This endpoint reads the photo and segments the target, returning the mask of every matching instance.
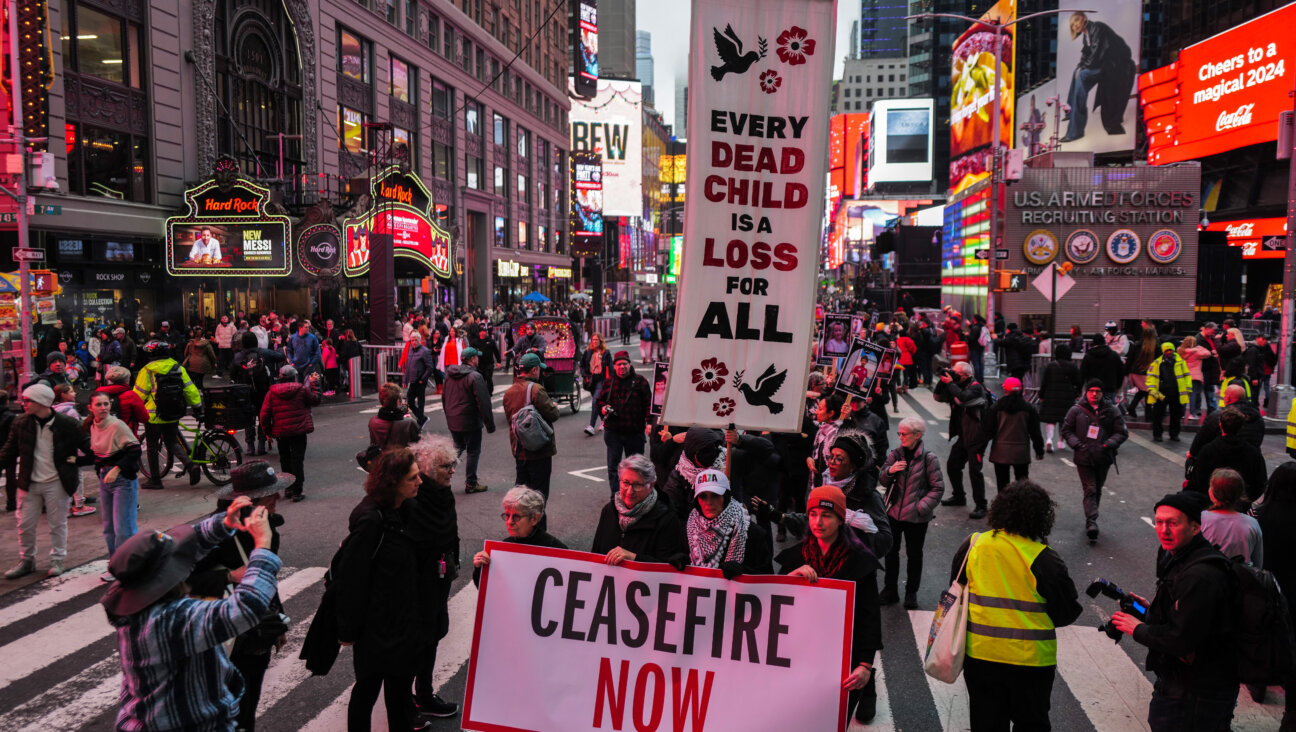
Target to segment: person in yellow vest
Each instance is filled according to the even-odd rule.
[[[1296,400],[1293,400],[1287,419],[1286,442],[1286,451],[1289,456],[1296,460]]]
[[[1179,442],[1181,420],[1191,394],[1191,375],[1187,364],[1177,352],[1173,343],[1164,341],[1161,345],[1162,357],[1153,361],[1146,371],[1149,410],[1154,442],[1162,442],[1162,421],[1168,409],[1169,413],[1169,438],[1171,442]]]
[[[1072,624],[1082,612],[1077,590],[1060,555],[1044,543],[1054,523],[1056,506],[1047,491],[1031,480],[1018,480],[999,493],[990,504],[987,521],[991,531],[974,534],[960,547],[954,558],[951,581],[956,577],[967,586],[970,601],[966,653],[963,670],[969,696],[971,731],[1016,729],[1049,730],[1050,696],[1057,665],[1056,628]],[[965,574],[958,575],[965,554],[967,558]]]
[[[1240,358],[1236,358],[1226,366],[1219,390],[1219,408],[1222,409],[1227,406],[1226,402],[1225,393],[1230,386],[1235,385],[1244,389],[1245,398],[1250,401],[1252,393],[1252,386],[1245,373],[1245,364]]]

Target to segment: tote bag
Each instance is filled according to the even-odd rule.
[[[978,534],[973,534],[959,572],[949,589],[943,593],[936,609],[929,632],[924,668],[927,675],[949,684],[954,683],[961,674],[966,650],[966,639],[969,611],[969,592],[967,586],[960,583],[958,579],[964,571]]]

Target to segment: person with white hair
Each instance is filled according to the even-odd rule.
[[[503,497],[501,519],[505,525],[508,536],[502,540],[508,543],[562,549],[568,548],[564,542],[539,528],[546,506],[545,498],[541,493],[523,485],[518,485],[508,491]],[[474,571],[473,576],[474,584],[479,584],[482,569],[490,565],[490,552],[484,549],[473,556]]]
[[[968,518],[983,519],[986,513],[985,479],[983,474],[984,452],[991,435],[982,425],[981,418],[989,405],[985,388],[975,380],[973,367],[967,362],[957,362],[953,367],[942,371],[934,395],[937,402],[949,403],[951,410],[948,431],[951,440],[957,440],[952,447],[946,464],[953,495],[940,504],[946,506],[967,506],[967,501],[962,482],[964,467],[968,469],[974,505]]]
[[[619,490],[603,509],[593,539],[591,552],[605,555],[607,564],[619,565],[627,560],[643,562],[687,562],[688,547],[683,526],[668,502],[655,489],[656,471],[651,460],[643,455],[629,455],[618,464]]]
[[[938,458],[922,444],[927,424],[921,417],[907,417],[899,423],[898,432],[901,445],[887,454],[881,470],[879,482],[884,490],[884,501],[893,539],[890,551],[886,554],[881,604],[898,603],[898,576],[900,547],[902,540],[906,546],[906,588],[904,603],[905,609],[918,609],[917,597],[923,566],[923,551],[927,529],[944,492],[944,482]]]

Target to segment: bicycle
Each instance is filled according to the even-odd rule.
[[[204,427],[196,423],[191,427],[183,422],[176,423],[180,431],[179,440],[186,450],[190,463],[201,467],[202,471],[215,486],[226,486],[232,481],[231,470],[244,462],[240,444],[235,436],[238,430],[217,426]],[[162,441],[158,457],[160,474],[164,476],[169,473],[176,460],[166,443]],[[152,479],[148,458],[140,460],[140,473],[147,481]],[[186,439],[185,432],[193,436],[192,441]]]

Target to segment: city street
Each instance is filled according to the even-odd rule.
[[[1116,609],[1113,601],[1083,597],[1084,586],[1101,576],[1139,594],[1153,594],[1156,541],[1151,528],[1152,505],[1163,493],[1179,489],[1183,458],[1165,446],[1186,449],[1188,442],[1153,445],[1146,432],[1134,435],[1122,450],[1104,497],[1100,543],[1091,548],[1084,537],[1078,480],[1065,450],[1032,465],[1032,477],[1050,490],[1060,506],[1051,544],[1064,557],[1086,610],[1074,626],[1059,631],[1059,674],[1053,690],[1052,718],[1055,729],[1113,732],[1144,729],[1152,677],[1141,669],[1145,651],[1127,638],[1115,645],[1094,627]],[[106,561],[97,516],[71,519],[69,572],[59,579],[0,581],[0,730],[109,729],[116,710],[120,682],[119,663],[110,627],[99,604]],[[365,444],[365,424],[377,405],[370,401],[316,408],[316,431],[309,439],[305,502],[283,504],[281,595],[292,620],[287,646],[273,658],[265,683],[258,725],[264,730],[343,730],[352,671],[347,649],[328,677],[310,678],[297,654],[320,597],[325,567],[345,532],[348,513],[360,498],[363,477],[351,456]],[[920,610],[909,612],[896,605],[883,608],[885,650],[881,653],[878,715],[871,729],[965,729],[968,725],[966,691],[961,681],[949,687],[922,674],[921,653],[935,602],[946,586],[954,547],[985,522],[968,520],[965,508],[940,508],[928,537]],[[602,439],[582,434],[589,417],[588,400],[576,416],[565,407],[557,428],[558,454],[554,464],[549,530],[574,548],[589,547],[598,511],[609,497]],[[497,382],[494,399],[498,431],[485,439],[480,479],[491,487],[487,494],[464,495],[462,475],[455,478],[463,556],[467,559],[487,540],[504,537],[499,501],[514,476],[499,402],[505,385]],[[477,598],[468,570],[461,572],[450,603],[451,629],[440,647],[436,680],[445,699],[462,701]],[[160,528],[199,517],[215,506],[208,482],[191,489],[185,480],[171,479],[165,492],[142,492],[141,528]],[[901,398],[899,417],[918,415],[928,422],[927,445],[945,457],[947,409],[921,388]],[[1275,730],[1282,712],[1282,689],[1271,688],[1263,706],[1241,694],[1233,727],[1236,732]],[[10,566],[17,558],[13,513],[0,517],[0,564]],[[1270,434],[1264,449],[1271,471],[1282,459],[1282,437]],[[431,400],[429,431],[445,433],[439,402]],[[42,525],[38,567],[43,574],[48,543]],[[457,720],[443,720],[433,729],[458,729]],[[891,442],[896,445],[897,417],[891,417]],[[491,683],[522,684],[524,679],[490,679]],[[386,716],[380,703],[374,717]]]

